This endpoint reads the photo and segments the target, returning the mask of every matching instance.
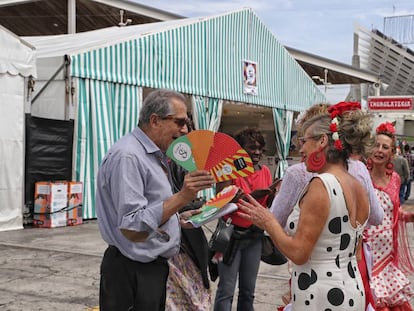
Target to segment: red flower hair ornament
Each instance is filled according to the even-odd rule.
[[[332,138],[334,141],[334,145],[337,150],[343,150],[343,146],[339,136],[338,129],[339,121],[338,117],[340,117],[344,112],[352,110],[357,110],[361,109],[361,106],[359,102],[340,102],[334,105],[333,105],[328,108],[328,112],[330,113],[331,119],[330,130],[332,134]]]
[[[389,122],[385,122],[381,124],[376,128],[376,132],[377,134],[382,133],[389,133],[393,135],[395,134],[395,128],[393,123]]]
[[[338,116],[341,116],[344,112],[352,110],[360,110],[361,108],[361,104],[358,102],[340,102],[336,104],[331,106],[328,108],[328,112],[330,113],[332,119]]]

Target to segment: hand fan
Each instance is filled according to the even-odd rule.
[[[169,147],[166,154],[174,161],[189,171],[193,171],[197,169],[202,169],[210,171],[218,183],[219,182],[246,176],[252,174],[254,170],[251,159],[247,152],[239,145],[235,139],[225,133],[215,132],[207,130],[196,130],[175,140]]]
[[[198,227],[203,224],[211,221],[234,211],[237,210],[237,205],[234,203],[229,203],[235,201],[235,198],[240,196],[244,192],[234,185],[230,185],[226,187],[214,197],[205,203],[201,208],[201,213],[192,216],[186,221],[192,223],[194,227]]]
[[[234,185],[230,185],[224,188],[215,196],[209,200],[203,205],[208,206],[212,206],[217,208],[221,208],[222,207],[226,204],[231,202],[236,203],[237,203],[238,199],[236,198],[240,198],[243,194],[243,192],[241,189]]]

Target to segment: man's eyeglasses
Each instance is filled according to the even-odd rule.
[[[183,127],[185,125],[189,126],[190,119],[188,118],[180,118],[174,117],[170,115],[160,118],[163,120],[173,120],[174,123],[178,125],[176,126]]]
[[[300,144],[303,145],[308,141],[306,140],[313,139],[320,137],[320,135],[312,135],[314,136],[300,137],[297,138]]]

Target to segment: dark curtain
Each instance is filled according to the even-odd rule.
[[[52,181],[63,180],[72,181],[72,164],[73,144],[74,120],[66,121],[56,120],[34,117],[26,113],[26,145],[25,168],[25,205],[29,206],[31,215],[33,215],[33,208],[34,186],[36,181]]]

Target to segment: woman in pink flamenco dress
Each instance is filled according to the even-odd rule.
[[[369,281],[373,296],[376,311],[409,311],[414,310],[410,304],[410,299],[414,294],[406,274],[414,271],[412,264],[405,227],[406,222],[413,222],[413,214],[407,213],[401,208],[399,199],[400,177],[393,169],[392,162],[396,148],[395,130],[393,124],[387,121],[376,128],[376,142],[371,156],[366,163],[371,176],[375,191],[384,210],[384,218],[381,225],[368,227],[364,233],[364,239],[371,248],[372,259],[366,259],[373,264]]]

